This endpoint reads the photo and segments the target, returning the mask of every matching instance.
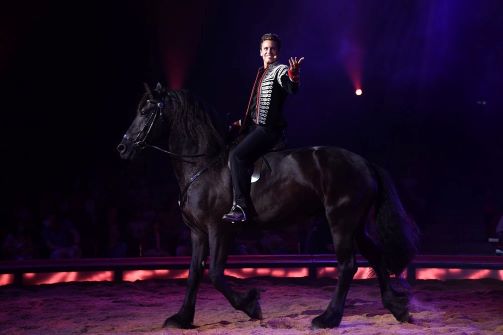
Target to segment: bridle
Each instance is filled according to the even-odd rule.
[[[163,102],[155,102],[154,112],[149,116],[149,118],[143,127],[138,133],[135,139],[132,141],[134,146],[140,149],[144,149],[146,147],[150,146],[146,141],[152,129],[154,124],[157,119],[162,114],[161,112],[164,106]],[[147,104],[153,104],[152,100],[147,100]],[[144,114],[144,111],[140,111],[141,114]]]
[[[165,107],[165,103],[161,101],[157,101],[153,99],[147,99],[146,103],[154,106],[150,107],[146,110],[154,109],[149,118],[143,127],[138,133],[135,139],[132,141],[134,146],[141,150],[145,148],[151,148],[157,150],[182,161],[191,164],[195,164],[195,161],[186,160],[183,158],[196,158],[201,157],[209,155],[205,153],[193,154],[184,154],[184,155],[175,153],[155,145],[147,143],[147,140],[155,123],[157,119],[166,122],[163,111]],[[127,139],[126,135],[123,136]],[[141,110],[140,113],[144,113]]]
[[[185,159],[186,158],[195,158],[209,156],[207,153],[191,154],[178,154],[147,142],[148,138],[157,119],[167,123],[163,112],[166,105],[164,101],[157,101],[152,98],[152,94],[147,89],[147,93],[151,98],[146,100],[147,104],[154,105],[143,111],[145,107],[140,110],[140,113],[147,113],[150,109],[154,109],[144,126],[138,133],[136,137],[132,142],[134,146],[141,150],[145,148],[151,148],[157,150],[183,162],[191,164],[195,164],[198,162]],[[187,193],[189,188],[194,181],[204,173],[218,160],[218,155],[217,157],[195,172],[189,179],[186,185],[181,191],[178,202],[179,205],[182,209],[187,199]],[[124,135],[124,139],[128,140],[128,136]]]

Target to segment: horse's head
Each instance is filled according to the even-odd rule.
[[[206,156],[220,152],[224,144],[223,140],[214,124],[213,119],[206,104],[186,90],[172,91],[167,91],[159,83],[153,92],[145,83],[146,91],[139,103],[136,116],[117,148],[123,159],[133,159],[146,147],[154,148],[175,157],[198,157],[204,155],[193,152],[202,153]],[[161,147],[168,147],[167,151]]]
[[[166,102],[166,91],[159,83],[153,93],[146,83],[145,86],[146,91],[141,99],[137,109],[135,118],[125,134],[121,142],[117,147],[118,151],[122,159],[133,159],[146,147],[155,143],[159,138],[162,132],[166,130],[164,111]]]

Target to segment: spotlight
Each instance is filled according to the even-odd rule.
[[[361,89],[356,89],[355,94],[358,96],[362,95],[362,93],[363,93]]]

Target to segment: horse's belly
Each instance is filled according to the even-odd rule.
[[[318,196],[311,190],[291,182],[286,183],[277,183],[265,186],[259,184],[251,191],[253,205],[258,215],[256,220],[264,224],[273,222],[302,220],[308,217],[314,216],[322,212],[323,208],[322,204]]]

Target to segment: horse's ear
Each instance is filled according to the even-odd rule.
[[[148,94],[148,98],[152,100],[154,99],[152,92],[149,86],[146,82],[143,83],[147,96]]]
[[[155,91],[161,96],[162,96],[166,93],[166,89],[164,88],[160,82],[158,82],[156,86]]]

